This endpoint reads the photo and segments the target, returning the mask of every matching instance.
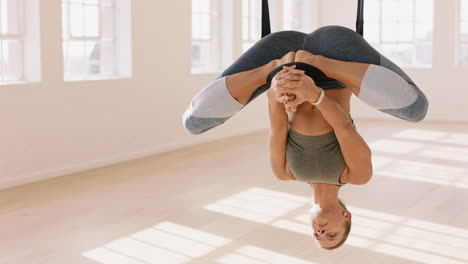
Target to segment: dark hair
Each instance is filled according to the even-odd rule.
[[[345,231],[343,237],[343,239],[336,245],[332,247],[322,247],[323,249],[332,250],[337,248],[343,245],[344,243],[347,239],[351,229],[351,220],[349,220],[345,222]],[[339,199],[338,200],[340,205],[346,210],[348,210],[347,209],[344,203]]]

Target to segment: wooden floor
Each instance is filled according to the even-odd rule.
[[[0,191],[0,264],[137,264],[150,263],[173,264],[250,264],[273,263],[277,264],[344,263],[406,263],[449,264],[468,263],[468,123],[427,123],[411,124],[400,121],[356,121],[357,128],[373,149],[374,177],[367,186],[344,186],[340,194],[353,213],[353,224],[350,237],[345,246],[334,251],[326,251],[317,248],[311,236],[306,214],[310,206],[313,191],[306,184],[295,182],[277,181],[269,170],[266,131],[215,142],[94,170]]]

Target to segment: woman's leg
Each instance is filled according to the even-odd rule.
[[[223,123],[262,93],[266,91],[269,87],[266,83],[267,75],[276,67],[294,60],[294,53],[287,54],[302,49],[304,40],[306,34],[293,31],[283,31],[271,34],[260,40],[217,78],[196,95],[183,115],[183,124],[186,129],[193,134],[200,134]]]
[[[428,103],[427,98],[408,76],[395,64],[383,56],[371,46],[358,34],[350,29],[338,26],[327,26],[319,29],[308,35],[305,40],[304,50],[323,57],[317,62],[322,66],[318,66],[327,76],[339,80],[350,88],[354,94],[366,103],[381,111],[406,120],[415,122],[423,119],[427,113]]]

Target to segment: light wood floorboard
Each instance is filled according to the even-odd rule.
[[[333,263],[468,263],[468,123],[436,123],[426,122],[414,124],[401,121],[356,121],[358,129],[371,146],[375,167],[373,180],[366,186],[344,186],[340,194],[353,213],[353,226],[348,243],[337,251],[318,250],[310,234],[305,216],[310,206],[313,191],[306,184],[295,182],[282,182],[275,179],[268,166],[267,131],[227,139],[106,167],[0,191],[0,264],[100,264],[135,263],[188,264]]]

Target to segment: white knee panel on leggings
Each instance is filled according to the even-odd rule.
[[[384,67],[372,64],[371,64],[367,70],[361,84],[360,92],[358,97],[366,103],[380,110],[391,109],[398,109],[406,107],[410,105],[416,101],[418,95],[414,87],[399,75],[392,71]]]
[[[225,76],[214,81],[209,84],[203,89],[192,99],[191,103],[185,113],[183,118],[187,118],[190,116],[201,118],[224,118],[229,117],[233,115],[239,111],[243,106],[231,96],[227,88],[226,83]]]

